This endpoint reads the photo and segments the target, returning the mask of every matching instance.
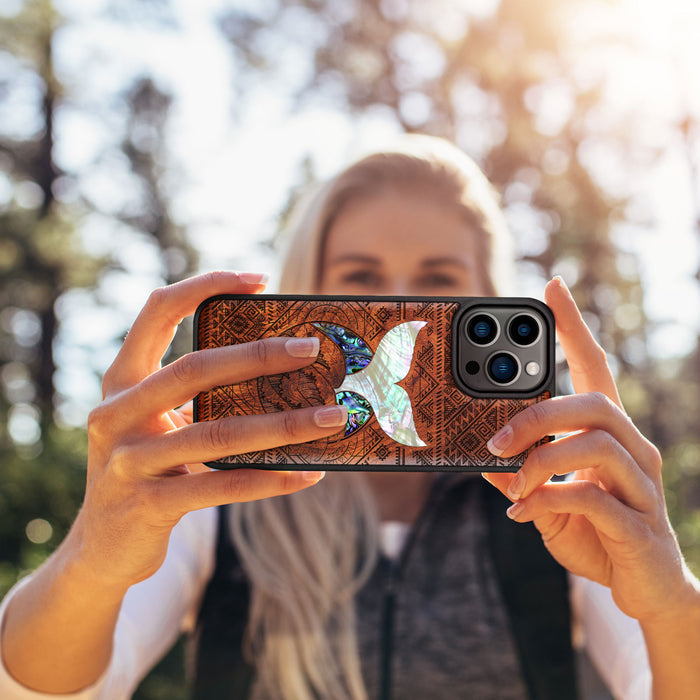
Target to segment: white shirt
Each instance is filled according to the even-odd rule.
[[[142,679],[172,645],[182,632],[192,628],[206,584],[213,573],[215,563],[216,509],[205,509],[187,514],[173,530],[166,559],[156,574],[131,588],[125,597],[116,628],[111,662],[103,677],[94,685],[77,693],[54,695],[31,691],[17,683],[5,670],[0,653],[0,699],[5,700],[49,700],[56,697],[66,700],[128,700]],[[644,640],[638,622],[622,613],[614,603],[609,589],[581,577],[569,576],[574,626],[599,674],[615,697],[621,700],[645,700],[651,698],[651,677]],[[383,543],[388,555],[396,552],[405,537],[405,531],[394,523],[386,523],[383,529]],[[19,582],[8,594],[0,607],[0,630],[8,602],[23,582]]]

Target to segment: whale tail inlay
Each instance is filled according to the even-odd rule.
[[[367,355],[366,344],[354,334],[346,329],[328,324],[314,324],[336,342],[345,355],[347,372],[343,382],[336,392],[336,400],[350,409],[345,435],[349,435],[365,423],[373,411],[382,430],[395,441],[408,446],[419,447],[427,446],[416,431],[410,398],[405,390],[397,384],[406,377],[411,367],[417,336],[426,323],[422,320],[403,323],[389,330],[380,341],[374,356]],[[365,367],[357,367],[364,362]]]

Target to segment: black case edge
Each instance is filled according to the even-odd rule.
[[[243,294],[220,294],[209,297],[201,302],[194,313],[193,322],[193,351],[199,350],[198,328],[201,311],[209,304],[224,300],[251,300],[255,299],[307,301],[318,300],[358,302],[358,301],[423,303],[428,302],[457,303],[461,307],[452,321],[454,329],[460,318],[474,305],[530,305],[541,312],[548,327],[548,366],[551,370],[550,375],[534,392],[500,392],[494,395],[469,391],[464,386],[455,370],[456,355],[455,350],[457,339],[453,330],[451,353],[452,374],[459,389],[471,396],[481,398],[533,398],[547,391],[554,397],[556,392],[555,347],[555,322],[551,309],[541,301],[530,297],[475,297],[379,296],[358,297],[350,295],[266,294],[259,295]],[[254,464],[249,465],[207,461],[205,465],[212,469],[229,470],[252,468],[271,471],[290,470],[296,471],[313,470],[386,472],[473,472],[512,473],[518,471],[519,467],[500,466],[495,464],[468,466],[434,465],[429,468],[413,465],[401,465],[401,469],[385,469],[368,465],[333,465],[331,470],[327,464]],[[196,397],[193,403],[193,422],[199,422]],[[554,440],[553,436],[547,436],[548,441]]]

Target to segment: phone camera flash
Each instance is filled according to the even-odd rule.
[[[534,376],[540,373],[540,367],[539,363],[533,361],[526,364],[525,370],[529,376]]]

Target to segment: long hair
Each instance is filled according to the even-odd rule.
[[[251,603],[247,634],[247,649],[257,670],[258,687],[263,697],[284,700],[366,700],[367,694],[362,678],[355,628],[354,594],[372,572],[378,552],[378,524],[373,498],[360,474],[336,473],[329,474],[315,486],[295,494],[231,506],[230,525],[233,539],[251,584]],[[510,281],[509,263],[512,259],[509,238],[495,193],[477,166],[460,150],[439,138],[411,136],[398,148],[364,157],[321,187],[299,209],[292,220],[279,288],[282,293],[316,293],[321,280],[325,240],[333,223],[344,207],[388,190],[419,192],[459,211],[476,237],[478,256],[476,264],[485,294],[502,293]]]

